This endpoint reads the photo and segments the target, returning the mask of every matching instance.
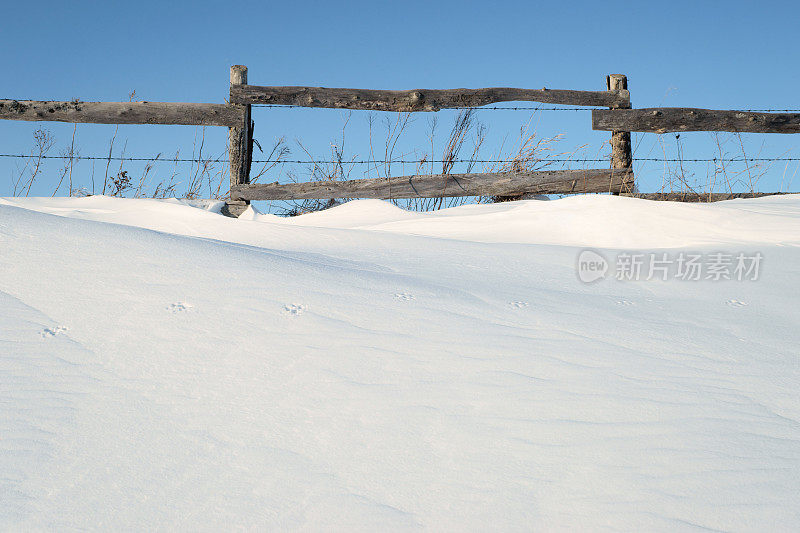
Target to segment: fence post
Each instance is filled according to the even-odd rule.
[[[254,125],[251,119],[251,105],[242,105],[245,109],[245,115],[244,122],[241,127],[231,127],[228,134],[229,150],[230,178],[231,186],[248,184],[250,168],[252,160],[252,136]],[[230,85],[247,85],[247,67],[242,65],[235,65],[230,67]],[[237,217],[249,206],[250,201],[233,201],[229,199],[222,212],[228,216]],[[232,105],[241,105],[243,104],[228,104]]]
[[[630,132],[620,131],[612,131],[610,143],[611,145],[611,169],[631,169],[632,165],[632,158],[631,139]],[[606,79],[607,88],[609,91],[618,90],[627,90],[627,77],[622,74],[609,74]],[[626,108],[630,108],[630,105],[612,106],[611,109]],[[618,195],[619,191],[614,191],[613,194]]]

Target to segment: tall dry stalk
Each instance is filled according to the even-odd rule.
[[[105,195],[106,194],[109,178],[109,169],[113,154],[113,149],[116,138],[118,132],[119,126],[117,125],[111,138],[109,144],[109,149],[106,161],[106,166],[103,184],[102,194]]]
[[[25,160],[25,164],[13,181],[13,197],[24,192],[25,197],[28,197],[34,184],[42,169],[42,164],[48,153],[55,143],[55,139],[51,132],[41,128],[37,128],[34,132],[34,145],[29,155]]]
[[[77,124],[74,124],[69,150],[62,151],[62,156],[65,162],[64,166],[61,168],[59,181],[51,196],[55,197],[65,178],[67,178],[68,193],[71,197],[74,191],[72,178],[75,159],[77,156],[75,149],[75,141],[77,126]]]

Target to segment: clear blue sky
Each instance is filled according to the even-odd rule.
[[[54,100],[123,101],[134,88],[138,99],[153,101],[220,102],[227,96],[229,65],[247,64],[251,84],[407,89],[498,86],[603,90],[606,73],[627,73],[634,107],[679,106],[725,109],[758,108],[800,108],[800,46],[796,45],[800,7],[794,2],[631,2],[607,1],[474,3],[468,2],[153,2],[8,2],[3,9],[2,98]],[[255,111],[256,138],[265,146],[275,137],[287,136],[294,157],[305,158],[293,140],[298,137],[315,155],[328,156],[330,140],[339,135],[344,115],[340,111],[259,109]],[[195,127],[121,126],[115,153],[127,139],[127,156],[151,156],[157,153],[191,155]],[[566,135],[560,146],[566,151],[587,144],[586,155],[596,155],[608,134],[591,131],[589,112],[540,112],[533,120],[540,136]],[[0,153],[29,151],[36,127],[47,127],[58,139],[53,155],[68,145],[73,125],[4,121],[0,123]],[[531,113],[486,110],[477,117],[490,128],[485,156],[492,156],[505,137],[512,138]],[[800,157],[800,135],[751,135],[744,136],[747,155]],[[78,125],[76,143],[82,155],[106,154],[114,126]],[[353,113],[347,132],[348,154],[368,158],[366,113]],[[675,136],[665,136],[663,150],[654,134],[636,136],[637,157],[675,156]],[[684,157],[713,157],[714,144],[709,133],[682,134]],[[405,152],[426,150],[428,114],[419,114],[403,140]],[[758,185],[761,190],[787,189],[788,176],[798,167],[795,161],[784,176],[785,164],[776,163]],[[658,188],[663,168],[658,163],[636,166],[642,190]],[[9,195],[17,161],[0,160],[0,195]],[[224,149],[224,128],[208,128],[204,150],[216,153]],[[59,163],[51,162],[34,193],[50,194]],[[448,130],[456,111],[439,112],[440,131]],[[708,171],[706,166],[694,165],[699,179]],[[76,170],[84,176],[91,170],[85,165]],[[800,190],[800,175],[789,188]],[[729,142],[730,155],[739,155]],[[156,171],[168,173],[168,164]]]

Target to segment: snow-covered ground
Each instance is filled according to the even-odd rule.
[[[786,196],[701,205],[658,203],[608,196],[462,207],[435,213],[408,213],[380,201],[352,202],[325,212],[285,220],[248,211],[239,221],[176,201],[89,199],[0,199],[0,529],[5,530],[492,530],[663,530],[798,531],[800,515],[800,197]],[[757,281],[611,280],[582,284],[576,273],[577,257],[587,247],[611,260],[621,252],[676,256],[682,252],[763,255]]]

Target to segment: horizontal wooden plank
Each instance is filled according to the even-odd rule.
[[[765,113],[687,108],[643,108],[645,109],[592,110],[592,126],[594,130],[662,133],[671,132],[701,131],[753,132],[758,133],[800,133],[800,113]]]
[[[771,193],[698,193],[668,192],[663,193],[623,193],[620,195],[656,201],[669,201],[694,203],[705,202],[714,202],[743,198],[756,198],[776,195],[795,194],[793,193],[781,193],[783,192]]]
[[[399,199],[470,196],[509,196],[528,193],[537,194],[558,194],[595,193],[629,191],[633,189],[633,173],[628,170],[595,169],[591,170],[569,170],[437,175],[421,175],[341,181],[319,181],[284,184],[275,183],[232,186],[230,196],[231,200],[280,200],[358,198]]]
[[[452,89],[441,90],[421,89],[400,91],[313,87],[277,87],[240,85],[230,87],[230,102],[242,104],[266,104],[397,112],[420,111],[437,111],[442,108],[475,107],[494,103],[516,101],[529,101],[556,104],[611,107],[628,107],[631,101],[628,90],[612,91],[582,91],[547,89],[540,90],[508,88]]]
[[[189,103],[141,102],[19,101],[14,100],[0,100],[0,119],[35,121],[52,121],[78,123],[123,124],[159,124],[182,125],[236,126],[244,123],[245,111],[243,106],[220,104]]]

